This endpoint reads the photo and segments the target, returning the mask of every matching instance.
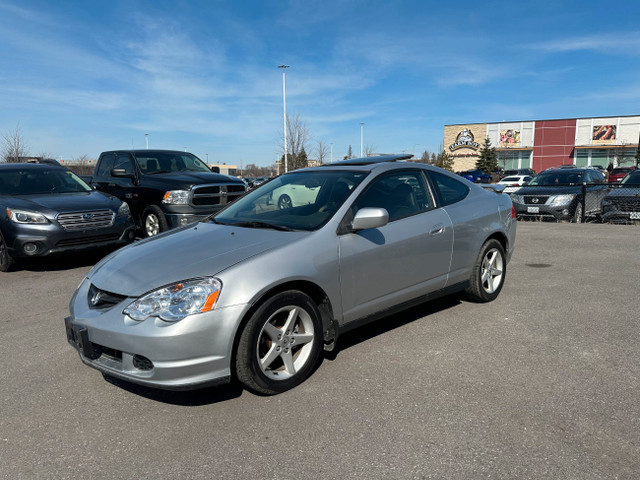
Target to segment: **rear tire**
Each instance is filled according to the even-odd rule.
[[[467,296],[470,300],[483,303],[492,301],[498,296],[503,286],[506,274],[506,261],[504,249],[501,243],[494,239],[490,239],[483,244],[473,269],[470,279],[470,285],[465,291]]]
[[[143,213],[142,224],[143,233],[145,237],[151,237],[168,230],[168,223],[164,214],[160,208],[154,204],[145,209]]]
[[[255,311],[243,329],[239,340],[235,364],[237,378],[246,388],[260,394],[272,395],[286,391],[302,383],[311,373],[316,365],[322,349],[323,331],[318,308],[310,297],[299,291],[292,290],[280,293],[269,299]]]

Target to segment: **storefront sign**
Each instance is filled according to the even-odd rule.
[[[505,130],[500,130],[499,147],[520,147],[520,130],[507,129]]]
[[[479,148],[479,144],[475,141],[473,133],[469,129],[464,129],[458,134],[456,138],[456,142],[449,146],[451,152],[460,148],[470,148],[476,150]]]
[[[592,140],[592,144],[614,144],[616,139],[617,127],[616,125],[597,125],[593,127]]]

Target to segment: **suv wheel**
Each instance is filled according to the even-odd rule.
[[[155,205],[151,205],[144,210],[142,222],[143,232],[145,237],[149,237],[154,236],[168,229],[168,224],[165,215],[159,207]]]
[[[577,203],[573,218],[573,222],[576,223],[580,223],[582,222],[583,212],[582,202],[581,201]]]
[[[9,254],[7,245],[0,231],[0,272],[6,272],[11,271],[12,267],[15,265],[15,261],[11,255]]]

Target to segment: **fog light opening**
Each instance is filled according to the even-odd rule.
[[[35,243],[30,242],[23,244],[23,249],[26,255],[33,255],[37,253],[38,247]]]
[[[153,369],[153,363],[147,358],[141,355],[134,355],[133,358],[133,366],[139,370],[148,371]]]
[[[567,215],[569,214],[569,210],[567,209],[563,209],[562,211],[563,215]]]
[[[178,219],[179,226],[183,226],[188,224],[190,223],[189,218],[190,217],[182,217]]]

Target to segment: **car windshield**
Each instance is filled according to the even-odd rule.
[[[563,185],[577,184],[582,183],[583,174],[579,172],[557,171],[552,171],[554,172],[543,173],[536,176],[529,184],[531,186],[540,186]]]
[[[366,172],[314,170],[307,170],[285,174],[276,178],[242,197],[211,218],[215,223],[253,228],[270,228],[282,230],[316,230],[328,221],[367,174]]]
[[[211,169],[201,160],[191,153],[183,152],[144,152],[140,153],[136,153],[136,160],[143,174],[153,174],[175,172],[206,172],[211,173]]]
[[[640,185],[640,170],[636,170],[624,177],[622,181],[621,180],[621,185],[630,186],[636,186]]]
[[[37,169],[22,169],[18,168],[14,169],[0,171],[0,194],[5,195],[14,195],[53,194],[85,192],[89,192],[93,190],[85,182],[71,171],[59,167],[55,168]]]

